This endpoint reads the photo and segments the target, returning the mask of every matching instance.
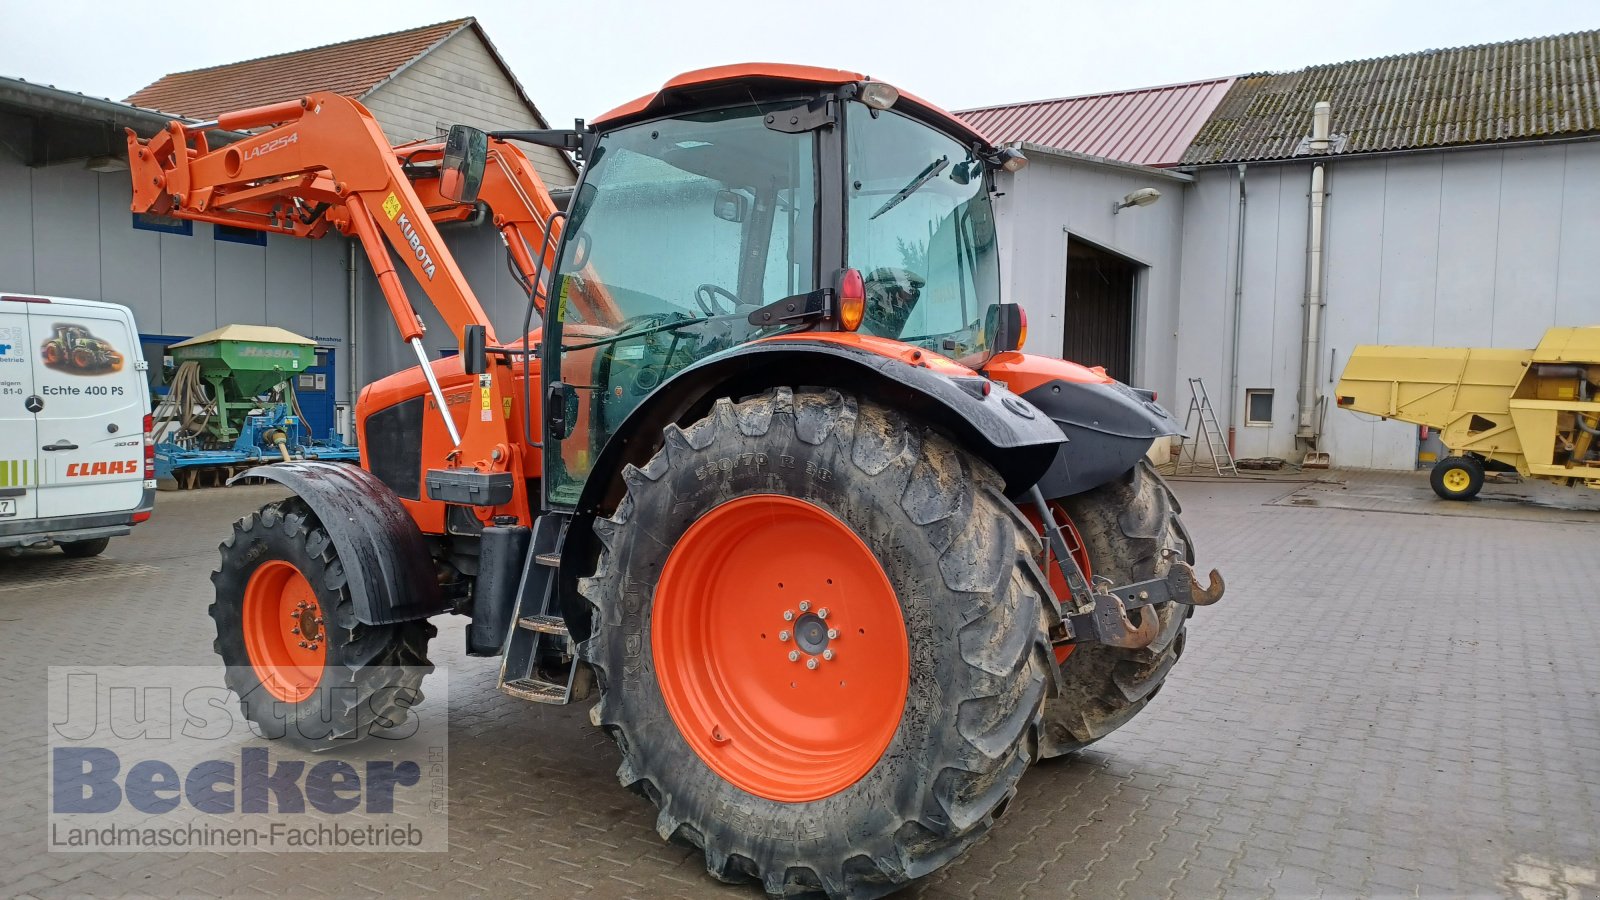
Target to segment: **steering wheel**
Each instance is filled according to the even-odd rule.
[[[736,314],[740,303],[739,298],[732,292],[715,284],[705,283],[698,286],[695,291],[695,302],[707,316],[731,315]],[[718,308],[717,298],[727,299],[729,305],[727,311],[723,311]]]

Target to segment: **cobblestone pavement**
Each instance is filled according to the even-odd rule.
[[[1136,721],[1076,758],[1043,765],[1028,774],[1006,818],[971,854],[901,896],[920,898],[988,897],[1433,896],[1600,897],[1600,564],[1593,526],[1530,517],[1483,519],[1271,504],[1306,485],[1270,482],[1176,483],[1205,565],[1222,567],[1230,583],[1226,601],[1196,614],[1186,652],[1161,696]],[[579,708],[542,707],[507,698],[495,689],[495,661],[464,657],[461,621],[443,622],[432,658],[451,672],[451,850],[436,854],[46,854],[43,680],[51,663],[211,664],[208,573],[227,522],[275,494],[269,487],[162,496],[156,519],[94,561],[72,562],[53,553],[0,562],[0,895],[334,895],[754,898],[758,892],[708,880],[699,854],[658,840],[652,807],[617,786],[617,754]],[[1424,488],[1423,476],[1330,476],[1366,491]]]

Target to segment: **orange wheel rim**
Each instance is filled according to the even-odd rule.
[[[806,802],[830,796],[854,784],[877,764],[900,725],[909,684],[909,651],[905,622],[893,587],[870,549],[849,526],[817,506],[786,496],[761,493],[724,503],[698,519],[673,547],[656,588],[651,625],[651,647],[662,695],[675,724],[696,754],[719,776],[751,794],[778,802]]]
[[[1055,501],[1046,501],[1056,523],[1060,528],[1068,550],[1088,580],[1093,576],[1091,561],[1084,541],[1062,505]],[[1042,564],[1050,586],[1059,601],[1064,602],[1070,597],[1070,589],[1056,562],[1054,552],[1046,538],[1037,509],[1030,503],[1021,508],[1036,531],[1045,542]],[[1067,644],[1053,647],[1058,664],[1064,662],[1072,653],[1075,645]]]
[[[243,631],[247,653],[258,678],[268,693],[277,699],[292,703],[301,702],[313,693],[322,676],[327,654],[323,615],[311,585],[293,564],[279,560],[269,560],[256,569],[247,584],[243,605]]]

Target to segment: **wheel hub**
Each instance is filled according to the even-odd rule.
[[[853,784],[875,766],[898,729],[909,683],[909,647],[898,597],[872,552],[849,527],[822,508],[784,495],[754,495],[727,502],[702,515],[675,544],[656,586],[651,623],[651,648],[661,692],[674,722],[690,747],[717,774],[750,794],[781,802],[803,802],[827,797]]]
[[[291,562],[273,559],[263,562],[251,576],[246,588],[241,614],[246,650],[257,676],[268,693],[283,702],[298,703],[311,695],[320,681],[327,654],[324,617],[311,584]]]

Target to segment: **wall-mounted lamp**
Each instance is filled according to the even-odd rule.
[[[1123,209],[1131,207],[1142,207],[1151,205],[1158,201],[1162,196],[1160,191],[1154,188],[1146,187],[1134,191],[1126,195],[1120,203],[1113,203],[1113,213],[1117,214]]]

